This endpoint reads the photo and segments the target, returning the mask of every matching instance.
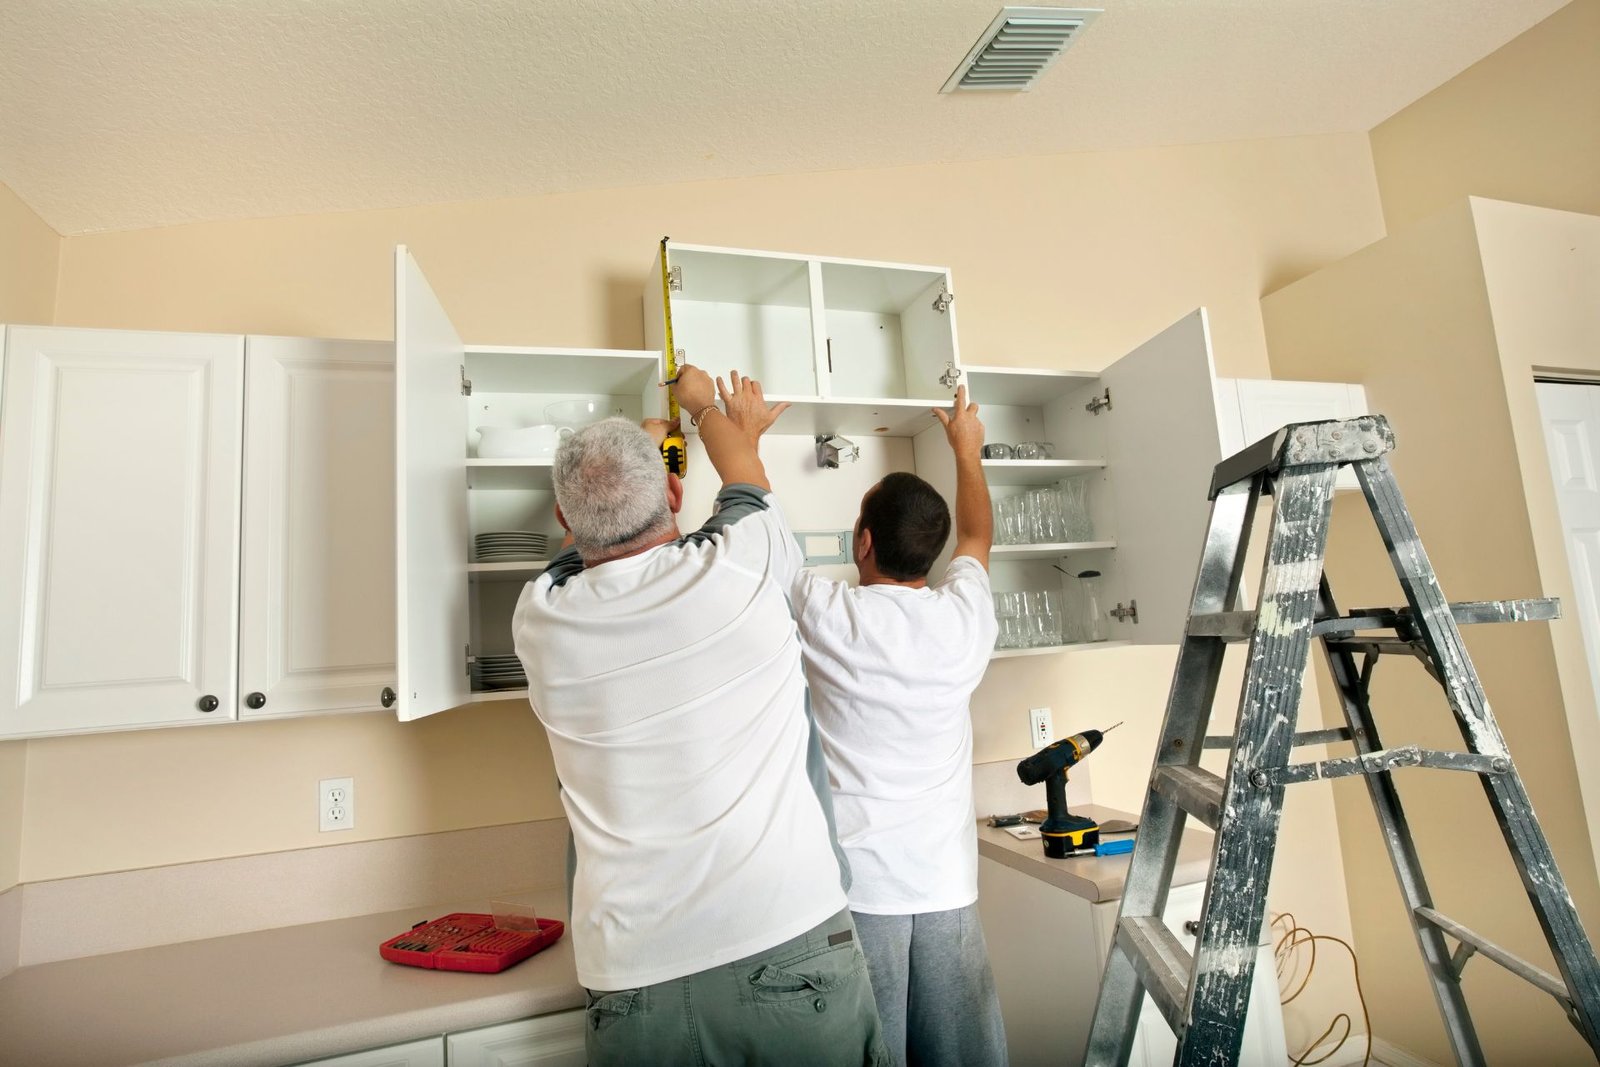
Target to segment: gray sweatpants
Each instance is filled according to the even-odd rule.
[[[1000,1007],[975,904],[949,911],[899,915],[852,913],[867,964],[885,1041],[898,1067],[1003,1067],[1008,1060]]]

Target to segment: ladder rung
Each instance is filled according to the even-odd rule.
[[[1360,774],[1370,774],[1411,767],[1422,767],[1482,774],[1502,774],[1509,770],[1510,764],[1506,757],[1466,752],[1423,749],[1415,744],[1345,757],[1284,767],[1276,776],[1279,783],[1288,784]]]
[[[1449,605],[1454,620],[1459,625],[1531,621],[1552,621],[1561,618],[1559,598],[1534,598],[1516,600],[1457,602]],[[1412,626],[1412,611],[1408,607],[1358,609],[1345,616],[1321,619],[1314,624],[1313,635],[1375,629],[1392,629]]]
[[[1348,727],[1340,727],[1321,730],[1300,732],[1293,736],[1292,747],[1348,742],[1353,739]],[[1230,735],[1210,735],[1203,739],[1203,748],[1211,750],[1231,750],[1236,739]]]
[[[1235,611],[1231,612],[1204,613],[1193,615],[1189,618],[1187,632],[1190,637],[1214,637],[1229,641],[1246,640],[1252,636],[1256,623],[1257,613],[1252,611]]]
[[[1141,982],[1175,1033],[1180,1034],[1186,1029],[1187,989],[1192,963],[1191,954],[1159,917],[1124,917],[1119,920],[1117,942],[1127,954]]]
[[[1216,829],[1220,821],[1223,798],[1224,779],[1211,772],[1196,766],[1178,764],[1158,766],[1152,778],[1151,788],[1212,829]]]
[[[1471,930],[1429,907],[1417,907],[1415,911],[1416,916],[1454,938],[1462,944],[1492,960],[1557,999],[1569,1013],[1573,1010],[1573,1003],[1567,986],[1560,978],[1520,958]],[[1459,965],[1465,965],[1466,958],[1462,957]]]

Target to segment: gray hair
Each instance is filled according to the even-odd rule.
[[[677,527],[666,497],[666,472],[659,449],[646,431],[627,419],[612,417],[586,427],[564,439],[556,453],[553,466],[554,492],[580,555],[586,558],[626,551]]]

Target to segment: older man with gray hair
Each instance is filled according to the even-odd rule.
[[[695,533],[679,534],[683,484],[664,469],[657,441],[642,428],[616,418],[572,434],[556,453],[554,477],[558,514],[571,542],[523,593],[512,624],[535,711],[547,729],[575,850],[570,923],[579,980],[588,990],[587,1049],[590,1065],[780,1063],[874,1065],[888,1062],[874,1000],[844,892],[849,877],[834,837],[825,765],[806,701],[799,641],[786,596],[803,558],[773,496],[755,444],[783,410],[766,405],[758,382],[732,374],[730,387],[716,381],[727,412],[718,408],[710,376],[686,365],[674,389],[722,483],[713,517]]]

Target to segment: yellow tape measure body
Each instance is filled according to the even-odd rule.
[[[672,381],[679,374],[673,335],[671,308],[671,278],[668,257],[668,238],[664,237],[660,244],[661,281],[663,295],[665,380]],[[686,439],[681,430],[669,432],[661,447],[664,463],[668,471],[681,477],[687,472],[687,456]],[[668,391],[668,421],[678,421],[680,417],[679,405],[670,385]]]

